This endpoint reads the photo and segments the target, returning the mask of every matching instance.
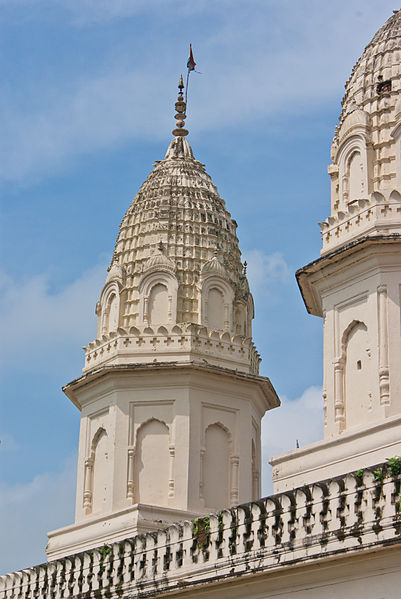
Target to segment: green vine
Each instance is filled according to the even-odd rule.
[[[388,459],[387,460],[387,466],[388,470],[393,477],[397,476],[401,474],[401,457],[395,456],[395,457]]]
[[[373,473],[375,481],[379,482],[383,482],[385,478],[385,473],[383,469],[376,469],[378,470],[373,470]]]
[[[209,540],[210,530],[210,519],[208,516],[203,518],[198,518],[193,521],[193,536],[196,540],[199,549],[204,549],[207,545]]]
[[[111,551],[112,550],[111,546],[104,544],[99,550],[102,560],[104,560]]]

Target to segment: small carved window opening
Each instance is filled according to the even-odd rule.
[[[362,364],[361,360],[358,360],[356,366],[357,364],[357,370],[361,370],[362,368]]]
[[[390,79],[383,81],[383,77],[379,75],[378,80],[378,82],[376,88],[377,94],[380,95],[391,92],[392,84]]]

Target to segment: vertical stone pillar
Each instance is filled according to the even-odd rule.
[[[236,505],[239,501],[239,456],[231,456],[231,488],[230,499],[231,505]]]
[[[201,503],[204,507],[205,504],[204,493],[204,457],[206,452],[206,448],[201,448],[200,451],[200,474],[199,491],[199,495],[201,502]]]
[[[85,460],[84,473],[84,485],[83,502],[83,506],[85,514],[89,514],[92,509],[92,501],[93,497],[92,488],[94,459],[92,455]]]
[[[131,504],[135,504],[135,487],[134,476],[135,452],[135,448],[131,447],[128,450],[128,469],[127,492],[127,498]]]
[[[390,405],[390,400],[388,347],[388,325],[387,302],[387,290],[386,286],[382,285],[377,288],[378,300],[378,325],[379,347],[379,378],[380,400],[380,405]]]
[[[170,445],[169,448],[169,472],[168,493],[168,497],[173,499],[175,488],[174,471],[175,449],[174,445]]]
[[[334,395],[335,399],[334,402],[334,406],[335,422],[337,426],[337,432],[340,433],[344,430],[345,426],[345,416],[344,393],[344,359],[340,358],[334,362],[334,381],[335,391]]]

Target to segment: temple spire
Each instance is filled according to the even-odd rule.
[[[176,124],[176,128],[172,132],[173,135],[177,137],[188,136],[188,130],[184,128],[186,115],[185,113],[186,107],[186,102],[184,102],[183,93],[184,85],[183,78],[181,74],[178,86],[179,90],[177,101],[175,104],[176,114],[175,113]]]

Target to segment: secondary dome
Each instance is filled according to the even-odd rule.
[[[401,197],[400,193],[401,183],[401,11],[396,11],[375,35],[356,64],[346,85],[346,91],[342,103],[343,107],[339,123],[336,128],[331,150],[332,163],[329,167],[331,182],[331,215],[321,225],[323,242],[322,255],[339,247],[366,237],[401,234]]]
[[[357,108],[361,108],[370,113],[374,111],[374,103],[385,94],[392,95],[400,91],[401,35],[401,10],[395,12],[378,31],[365,49],[362,55],[355,65],[345,87],[346,91],[342,102],[343,106],[340,122],[342,122],[348,114]]]

